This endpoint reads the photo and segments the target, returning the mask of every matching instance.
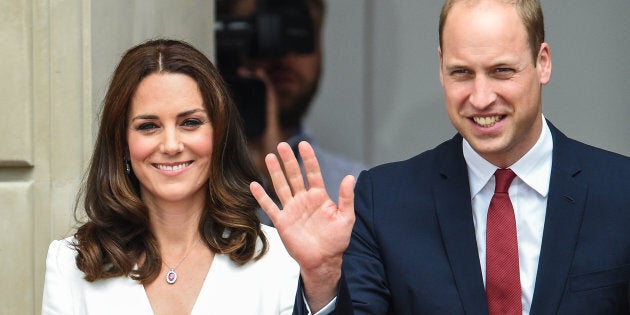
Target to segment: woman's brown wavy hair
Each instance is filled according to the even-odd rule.
[[[83,201],[86,218],[76,232],[77,267],[85,273],[85,280],[90,281],[128,275],[142,283],[149,283],[156,278],[161,268],[162,261],[156,239],[151,230],[147,208],[139,194],[139,184],[133,173],[127,174],[125,168],[128,146],[126,137],[128,125],[128,115],[132,98],[140,82],[151,73],[178,73],[187,75],[197,81],[213,130],[213,149],[206,207],[199,224],[199,230],[207,245],[216,253],[228,254],[234,263],[243,264],[261,257],[267,252],[267,241],[260,227],[260,222],[256,215],[256,202],[249,190],[249,183],[258,178],[249,158],[239,114],[218,71],[203,53],[186,43],[174,40],[158,39],[146,42],[132,48],[126,52],[114,73],[103,104],[99,130],[91,162],[78,197],[75,209],[75,218],[82,216],[79,205]],[[255,250],[258,238],[263,242],[262,251]],[[144,263],[134,268],[142,258]]]

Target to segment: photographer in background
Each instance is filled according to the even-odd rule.
[[[250,155],[256,167],[263,176],[266,183],[271,184],[264,160],[266,155],[276,151],[276,145],[283,141],[288,142],[296,154],[298,142],[305,141],[310,142],[317,154],[326,187],[339,187],[344,176],[350,174],[356,176],[365,168],[363,164],[319,147],[311,136],[303,127],[303,120],[317,91],[322,70],[322,56],[321,37],[325,8],[324,0],[237,0],[235,1],[218,1],[217,10],[220,23],[224,18],[235,20],[250,21],[249,25],[256,29],[241,37],[251,40],[251,44],[240,52],[229,51],[223,48],[232,44],[238,36],[217,33],[217,42],[219,47],[218,66],[223,73],[236,72],[240,78],[253,79],[263,83],[264,89],[255,89],[255,81],[249,88],[235,87],[233,93],[237,103],[241,108],[247,130]],[[279,30],[282,34],[272,34],[274,29],[268,25],[280,25]],[[338,191],[329,191],[332,200],[338,200]],[[242,104],[260,102],[256,99],[264,99],[267,103],[262,105]],[[262,221],[271,224],[266,215],[261,211]],[[253,121],[257,118],[263,118],[264,113],[265,122]],[[242,93],[255,95],[248,97],[243,97]],[[240,56],[238,61],[233,61],[236,55]],[[263,94],[256,98],[255,93]],[[306,34],[303,39],[297,37]],[[277,43],[269,43],[275,39]],[[234,82],[228,78],[228,83]]]

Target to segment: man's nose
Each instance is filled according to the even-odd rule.
[[[474,78],[473,84],[472,91],[470,95],[469,100],[473,107],[480,109],[484,109],[492,104],[496,101],[497,97],[492,83],[490,79],[483,75],[479,75]]]

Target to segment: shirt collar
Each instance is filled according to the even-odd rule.
[[[549,188],[551,170],[553,145],[552,136],[546,121],[543,115],[543,123],[541,135],[534,146],[519,160],[509,167],[526,185],[530,187],[543,197],[547,196]],[[463,140],[463,153],[468,169],[471,197],[476,196],[492,177],[495,171],[498,167],[492,164],[480,156],[470,145],[464,138]]]

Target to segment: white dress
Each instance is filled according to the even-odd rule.
[[[242,266],[235,265],[226,255],[215,255],[211,266],[192,310],[190,314],[291,314],[295,298],[299,273],[299,266],[287,253],[275,229],[264,225],[262,227],[269,243],[269,250],[261,260],[250,262]],[[128,277],[119,277],[89,283],[83,279],[84,274],[76,267],[75,260],[76,252],[69,244],[75,240],[71,237],[66,239],[54,241],[50,245],[47,258],[42,310],[42,314],[153,314],[149,301],[143,286],[138,282]]]

